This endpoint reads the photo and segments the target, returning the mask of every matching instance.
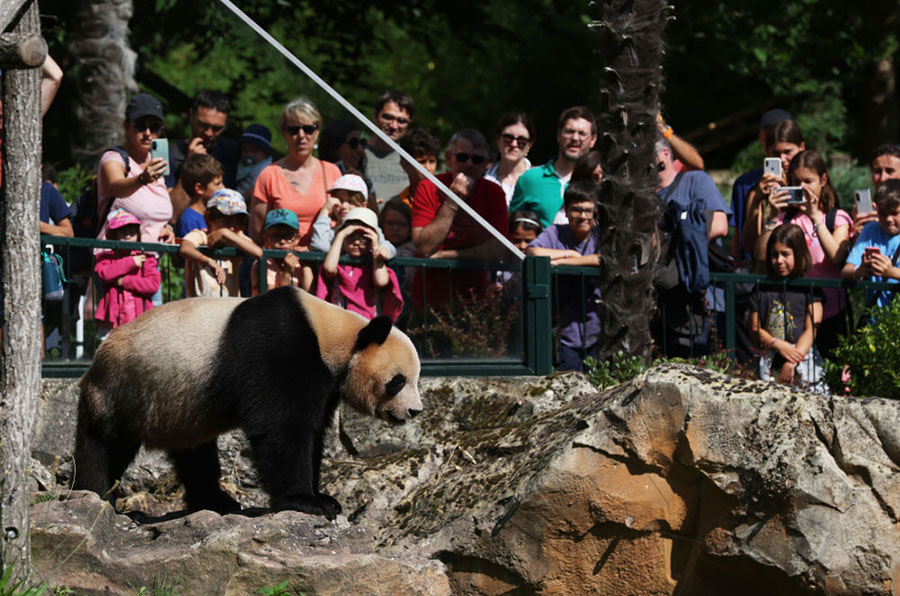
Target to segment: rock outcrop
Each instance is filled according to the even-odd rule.
[[[394,428],[343,410],[323,468],[323,488],[343,503],[344,513],[335,523],[293,512],[221,516],[208,512],[138,523],[102,507],[98,497],[83,493],[34,505],[32,516],[36,565],[53,583],[119,594],[124,585],[150,584],[159,571],[207,591],[183,593],[245,594],[288,579],[292,590],[312,593],[528,594],[758,594],[900,594],[900,403],[884,400],[829,399],[766,383],[744,381],[685,366],[669,365],[653,369],[627,384],[596,395],[580,375],[509,379],[430,379],[422,382],[425,411],[411,424]],[[126,475],[120,510],[138,510],[158,516],[182,507],[163,458],[142,454]],[[247,463],[247,447],[239,433],[220,440],[226,487],[248,508],[266,505]],[[71,414],[47,407],[35,456],[47,465],[60,456],[57,476],[66,478]],[[46,388],[46,404],[72,404],[71,390]],[[69,543],[84,542],[65,563]]]

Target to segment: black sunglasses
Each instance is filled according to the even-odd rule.
[[[531,140],[527,137],[521,136],[517,136],[507,133],[501,134],[501,138],[510,145],[515,141],[519,147],[523,147],[527,145]]]
[[[354,137],[347,140],[346,142],[352,150],[356,150],[357,148],[361,146],[364,148],[367,146],[367,140],[359,137]]]
[[[163,123],[156,119],[145,119],[133,122],[132,125],[135,131],[140,132],[149,129],[150,133],[157,134],[163,129]]]
[[[455,158],[458,163],[466,163],[470,161],[474,165],[480,165],[486,161],[486,157],[482,155],[472,155],[465,153],[455,153]]]
[[[283,129],[290,135],[297,135],[301,130],[308,136],[313,134],[320,129],[318,124],[306,124],[308,125],[303,125],[287,126]]]

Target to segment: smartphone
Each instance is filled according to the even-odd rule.
[[[857,215],[864,215],[874,211],[874,207],[872,201],[870,189],[854,190],[854,200],[857,210]]]
[[[875,254],[880,254],[881,250],[877,247],[870,246],[865,248],[864,251],[863,260],[868,260],[872,258]]]
[[[789,205],[798,205],[806,203],[802,186],[785,186],[783,187],[779,187],[775,189],[775,193],[777,194],[783,191],[787,191],[790,195],[786,203]]]
[[[151,141],[151,145],[150,152],[151,158],[162,158],[166,164],[164,175],[169,175],[169,152],[168,141],[165,137],[160,139],[155,139]]]
[[[764,174],[773,174],[780,179],[782,176],[782,166],[780,158],[765,158],[764,162],[764,166],[763,170]]]

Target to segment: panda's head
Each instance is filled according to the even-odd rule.
[[[343,387],[343,398],[357,410],[383,419],[393,423],[402,423],[418,414],[424,408],[418,390],[420,367],[418,355],[410,339],[401,331],[393,327],[390,318],[383,316],[375,318],[359,331],[349,364],[346,380]]]

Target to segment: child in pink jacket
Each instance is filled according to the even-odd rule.
[[[137,250],[117,249],[103,251],[96,255],[95,272],[103,284],[103,293],[95,310],[95,318],[100,329],[97,334],[104,338],[109,330],[137,318],[140,314],[153,308],[152,298],[159,288],[162,280],[155,257]],[[140,223],[137,217],[123,209],[115,209],[108,215],[108,239],[113,240],[131,242],[141,242]]]

